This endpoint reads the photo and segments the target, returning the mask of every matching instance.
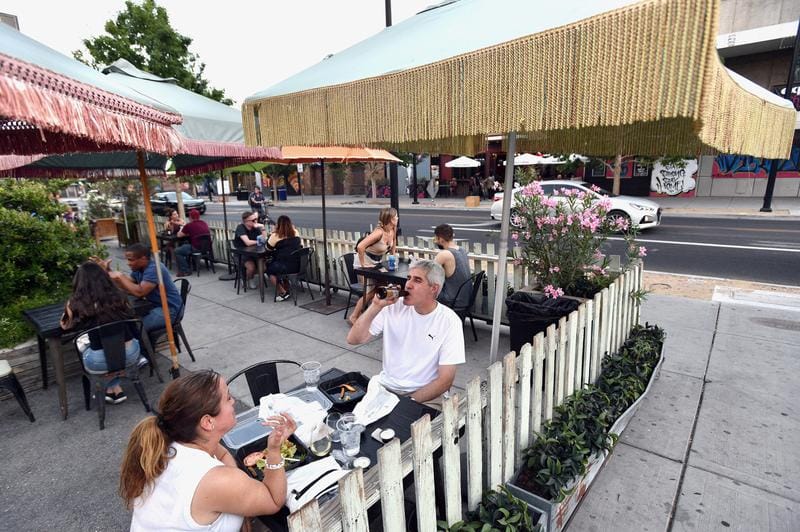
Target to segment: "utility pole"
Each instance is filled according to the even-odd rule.
[[[391,162],[389,166],[390,194],[390,205],[399,213],[399,193],[398,172],[397,163]],[[385,0],[385,24],[387,28],[392,26],[391,0]],[[397,236],[401,234],[401,230],[399,222],[396,231]]]
[[[789,66],[786,87],[783,96],[791,101],[792,90],[795,84],[800,78],[800,21],[799,19],[798,26],[793,48],[793,52],[791,62]],[[772,212],[771,205],[778,169],[783,163],[783,159],[772,159],[770,162],[768,178],[761,212]]]

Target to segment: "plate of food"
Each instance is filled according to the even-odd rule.
[[[260,442],[257,444],[252,444],[249,449],[243,448],[240,453],[242,464],[251,476],[258,479],[263,479],[263,472],[266,464],[267,453],[266,442]],[[293,435],[281,445],[281,455],[285,462],[284,468],[288,471],[306,463],[308,458],[307,450]],[[252,450],[253,447],[257,448],[261,446],[261,450]]]
[[[369,381],[365,376],[358,372],[350,372],[324,382],[319,384],[319,388],[338,409],[351,409],[361,399],[366,395],[367,388]]]

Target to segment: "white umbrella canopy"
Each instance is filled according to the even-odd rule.
[[[465,156],[461,156],[456,159],[446,162],[444,166],[451,168],[472,168],[481,166],[480,162],[474,159]]]
[[[541,164],[543,158],[540,156],[528,153],[524,153],[514,157],[514,162],[513,160],[515,166],[525,166]],[[504,166],[506,163],[504,160]]]

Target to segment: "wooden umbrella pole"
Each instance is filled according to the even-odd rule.
[[[150,199],[149,187],[145,168],[144,155],[142,151],[137,151],[137,159],[142,187],[151,248],[151,259],[155,261],[156,271],[158,282],[158,287],[165,321],[167,338],[169,343],[172,362],[172,367],[170,371],[173,378],[177,378],[180,376],[178,359],[171,319],[168,306],[166,292],[162,272],[155,226]]]
[[[498,255],[498,266],[496,272],[496,279],[490,351],[490,363],[494,363],[498,358],[500,326],[503,306],[506,295],[507,265],[507,256],[510,225],[510,210],[513,191],[514,158],[516,147],[516,132],[512,131],[508,136],[508,141],[504,190],[501,219],[501,226]]]

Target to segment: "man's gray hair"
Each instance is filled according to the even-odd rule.
[[[410,264],[410,268],[414,268],[422,270],[425,272],[425,276],[429,284],[436,285],[438,286],[437,295],[440,293],[443,287],[445,279],[445,272],[442,266],[433,260],[425,259],[414,261]]]

